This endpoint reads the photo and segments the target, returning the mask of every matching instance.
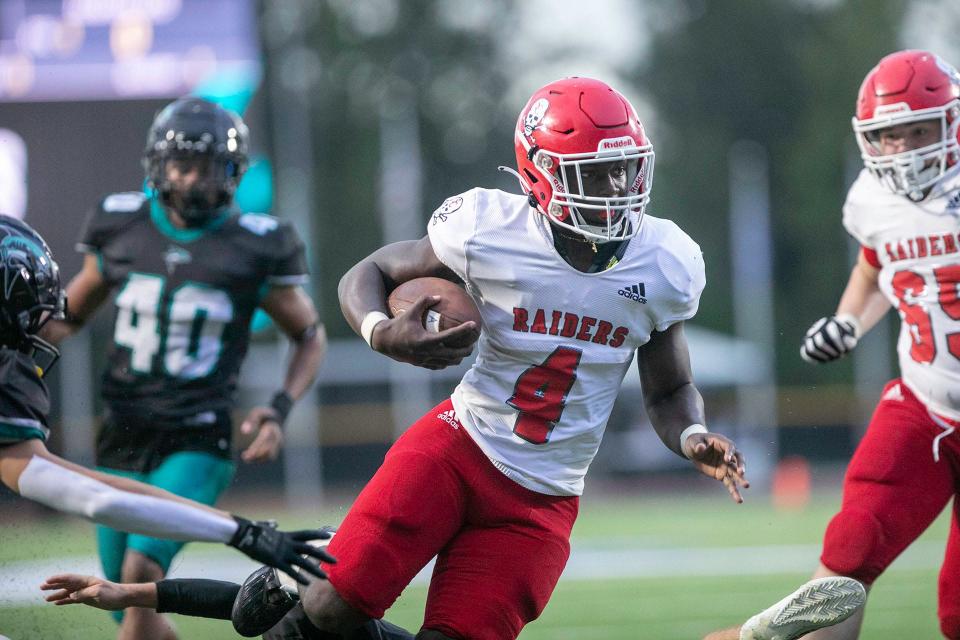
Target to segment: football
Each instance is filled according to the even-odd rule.
[[[478,329],[450,346],[466,346],[474,343],[480,336],[481,317],[479,310],[472,299],[463,288],[450,281],[434,277],[423,277],[404,282],[392,291],[388,298],[388,306],[390,313],[394,317],[405,312],[423,295],[432,295],[441,297],[440,302],[427,310],[422,319],[423,326],[430,331],[437,332],[452,328],[468,321],[475,322]]]

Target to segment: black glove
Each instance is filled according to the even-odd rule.
[[[824,363],[836,360],[854,349],[858,341],[859,328],[857,320],[853,316],[846,314],[838,316],[832,316],[821,318],[808,330],[800,350],[801,357],[806,361],[812,363]]]
[[[295,570],[294,565],[318,578],[326,579],[327,576],[314,559],[329,563],[336,563],[335,559],[322,548],[314,547],[306,542],[310,540],[330,538],[329,530],[305,530],[286,532],[278,530],[275,523],[267,522],[253,522],[237,516],[232,516],[238,524],[238,528],[228,544],[253,559],[276,568],[288,574],[298,583],[307,584],[308,580]]]

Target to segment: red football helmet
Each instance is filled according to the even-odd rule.
[[[928,191],[960,158],[960,75],[955,68],[934,54],[924,51],[906,50],[887,55],[866,76],[859,92],[853,126],[865,166],[892,192],[917,200],[923,199]],[[882,154],[879,131],[888,127],[930,120],[939,123],[940,140],[934,144],[898,153]]]
[[[572,77],[551,83],[535,92],[519,115],[515,135],[515,148],[520,181],[524,191],[536,201],[537,209],[549,217],[552,222],[596,242],[618,241],[633,237],[639,230],[644,210],[650,198],[654,159],[654,152],[633,107],[622,95],[604,83],[593,79]],[[589,165],[606,165],[623,162],[626,173],[626,191],[624,195],[593,195],[585,192],[581,169]]]

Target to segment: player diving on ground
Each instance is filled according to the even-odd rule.
[[[125,531],[183,541],[221,542],[234,547],[253,559],[275,566],[305,582],[305,578],[294,572],[294,565],[315,576],[324,575],[314,559],[329,560],[324,550],[309,546],[306,541],[327,536],[320,530],[282,532],[265,523],[255,522],[182,498],[143,483],[91,470],[53,455],[44,445],[49,433],[47,418],[51,403],[43,377],[60,356],[58,350],[35,335],[50,318],[63,317],[68,302],[60,284],[59,270],[45,241],[26,223],[0,214],[0,481],[15,493],[60,511]]]

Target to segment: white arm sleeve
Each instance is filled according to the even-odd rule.
[[[60,511],[85,518],[122,531],[181,541],[229,542],[239,525],[232,519],[166,499],[119,490],[105,483],[62,466],[42,457],[33,456],[21,474],[18,482],[20,495]]]

